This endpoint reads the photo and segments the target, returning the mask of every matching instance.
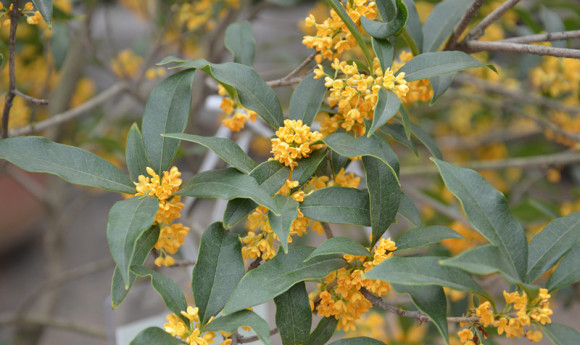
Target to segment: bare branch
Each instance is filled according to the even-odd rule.
[[[471,40],[464,43],[467,52],[472,53],[484,51],[497,51],[521,53],[532,54],[537,55],[570,58],[580,59],[580,50],[576,49],[561,48],[549,47],[541,45],[535,45],[498,41],[492,42]]]
[[[580,30],[576,30],[572,31],[568,31],[548,33],[531,35],[517,37],[507,38],[499,42],[523,43],[521,44],[528,43],[543,42],[563,40],[578,38],[580,38]]]
[[[256,336],[246,337],[238,336],[237,338],[237,342],[240,343],[246,343],[258,341],[260,339]],[[271,330],[270,331],[270,336],[274,335],[278,333],[278,329],[276,328]]]
[[[283,76],[282,80],[288,80],[294,77],[306,66],[312,61],[317,54],[317,52],[314,52],[309,56],[298,66],[284,77]]]
[[[14,91],[16,95],[17,95],[23,98],[27,101],[38,105],[48,105],[49,103],[49,101],[44,99],[41,99],[30,96],[23,93],[17,89],[14,90]]]
[[[5,97],[5,100],[2,117],[2,138],[7,138],[9,135],[9,122],[10,112],[15,94],[16,87],[15,68],[15,51],[16,33],[19,16],[18,10],[19,0],[14,0],[12,4],[12,9],[10,15],[10,23],[9,44],[8,48],[9,52],[9,60],[8,64],[9,72],[9,90]]]
[[[485,0],[473,0],[472,4],[467,10],[455,28],[444,49],[445,50],[453,50],[460,36],[464,32],[468,25],[476,15],[479,9],[483,4]]]
[[[325,222],[321,222],[321,224],[323,228],[325,234],[328,240],[329,239],[334,237],[334,236],[331,229],[329,224]]]
[[[289,79],[285,79],[285,76],[284,78],[268,81],[267,84],[271,87],[278,87],[292,85],[300,83],[300,81],[304,78],[300,77],[297,77]]]
[[[472,40],[476,40],[484,34],[486,28],[494,22],[498,20],[502,15],[510,9],[514,7],[520,0],[507,0],[488,15],[471,30],[463,41],[464,42]]]

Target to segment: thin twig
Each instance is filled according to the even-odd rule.
[[[469,222],[465,218],[459,211],[455,208],[450,207],[416,190],[408,187],[403,190],[412,198],[416,200],[421,203],[431,207],[436,211],[450,218],[458,221],[468,226],[470,226]]]
[[[178,267],[184,267],[193,266],[195,265],[195,261],[177,261],[171,266],[169,266],[169,268]]]
[[[256,336],[246,337],[238,336],[237,338],[237,342],[240,343],[247,343],[257,341],[260,339]],[[270,336],[274,335],[278,333],[278,329],[276,328],[271,330],[270,331]]]
[[[248,272],[260,266],[262,259],[261,257],[257,257],[248,267]]]
[[[298,66],[284,77],[283,76],[282,80],[288,80],[294,77],[307,65],[314,59],[318,52],[314,52],[309,56]]]
[[[44,99],[41,99],[30,96],[23,93],[17,89],[14,90],[14,91],[16,95],[17,95],[23,98],[27,101],[38,105],[48,105],[49,103],[49,101]]]
[[[70,331],[75,333],[82,334],[100,339],[107,339],[107,334],[102,330],[68,321],[57,319],[52,316],[40,316],[36,315],[32,316],[26,316],[20,317],[16,315],[12,316],[7,316],[0,319],[0,325],[15,324],[27,324],[50,327]]]
[[[461,35],[465,30],[469,24],[476,15],[479,9],[483,4],[485,0],[473,0],[473,2],[467,10],[455,28],[444,49],[445,50],[453,50],[458,41],[458,40]]]
[[[28,125],[18,129],[10,130],[10,136],[18,136],[30,134],[39,131],[41,131],[48,128],[71,120],[100,105],[112,97],[128,89],[126,82],[120,82],[113,85],[106,90],[82,104],[74,108],[54,116],[46,120]]]
[[[543,42],[563,40],[578,38],[580,38],[580,30],[574,30],[572,31],[555,32],[549,33],[539,34],[508,38],[501,41],[501,42],[522,43],[522,44],[527,43]]]
[[[494,22],[498,20],[502,15],[510,9],[514,7],[520,0],[507,0],[493,11],[489,14],[471,30],[463,41],[464,42],[472,40],[476,40],[484,34],[486,28]]]
[[[10,24],[9,43],[8,49],[9,51],[9,60],[8,64],[9,72],[9,90],[5,97],[5,101],[2,118],[2,138],[7,138],[9,135],[9,122],[10,112],[15,94],[16,87],[15,66],[15,51],[16,33],[19,16],[18,10],[19,0],[14,0],[12,4],[12,10],[10,16],[11,20]]]
[[[276,87],[287,86],[297,84],[304,78],[300,77],[294,77],[296,78],[286,79],[286,80],[283,78],[270,81],[266,83],[271,87]]]
[[[541,45],[524,44],[499,41],[492,42],[486,41],[479,41],[471,40],[464,43],[464,45],[466,52],[471,53],[486,51],[498,51],[531,54],[545,56],[550,56],[559,57],[580,59],[580,50],[576,49],[563,48],[549,47]]]
[[[321,222],[321,224],[323,228],[325,234],[328,240],[329,239],[334,237],[334,236],[331,229],[329,224],[325,222]]]

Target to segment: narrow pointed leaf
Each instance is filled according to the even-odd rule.
[[[179,140],[162,137],[161,134],[183,132],[186,127],[189,116],[192,94],[192,87],[195,70],[184,70],[173,75],[167,78],[157,85],[150,95],[148,99],[143,117],[142,128],[143,140],[153,168],[159,174],[166,170],[173,160],[179,145]]]
[[[224,309],[224,313],[228,314],[266,302],[288,290],[295,284],[302,281],[313,279],[319,279],[324,277],[334,270],[343,266],[345,262],[341,257],[335,256],[321,256],[305,262],[304,261],[312,252],[315,249],[311,247],[294,247],[289,250],[287,254],[279,251],[276,257],[266,262],[259,267],[250,271],[245,275],[237,286]],[[260,294],[255,292],[260,290]]]
[[[362,159],[367,181],[370,206],[370,219],[372,231],[372,240],[371,245],[373,245],[378,241],[395,219],[399,207],[401,196],[401,190],[397,180],[388,168],[381,161],[374,157],[363,157]]]
[[[328,345],[387,345],[383,342],[372,338],[366,337],[354,337],[356,338],[352,338],[342,339],[331,343]]]
[[[544,227],[545,228],[531,240],[528,247],[528,271],[527,282],[531,283],[537,279],[555,265],[558,260],[580,241],[580,212],[574,212],[565,217],[557,218]]]
[[[385,22],[380,22],[371,20],[365,17],[360,17],[361,24],[367,33],[372,36],[378,38],[382,39],[386,39],[392,36],[400,34],[404,27],[406,23],[408,15],[407,7],[402,0],[395,0],[397,5],[396,15],[393,19],[388,21],[384,17]]]
[[[236,169],[249,174],[257,165],[254,160],[247,155],[239,146],[237,143],[228,138],[211,137],[207,137],[183,133],[173,133],[162,135],[165,137],[197,143],[213,151],[216,155]]]
[[[279,238],[284,251],[286,254],[288,251],[288,239],[292,225],[298,214],[298,209],[299,203],[294,199],[278,194],[273,197],[281,216],[277,216],[269,210],[268,215],[268,219],[271,227],[274,232]]]
[[[549,324],[542,327],[547,336],[551,340],[554,345],[565,345],[580,344],[580,333],[576,330],[570,327],[564,325],[558,324]]]
[[[197,175],[187,182],[177,194],[194,197],[211,198],[215,198],[229,200],[236,198],[247,198],[271,210],[275,213],[279,213],[270,194],[263,190],[258,183],[253,177],[246,175],[233,168],[203,172]]]
[[[327,149],[320,149],[311,154],[308,158],[302,159],[299,162],[298,166],[292,172],[291,179],[299,181],[299,185],[305,184],[316,171],[326,156]]]
[[[300,206],[300,211],[307,217],[318,221],[341,224],[349,224],[367,226],[371,226],[369,214],[370,210],[368,193],[359,189],[342,187],[329,187],[314,191],[314,192],[306,197]]]
[[[453,239],[463,238],[463,236],[448,227],[444,226],[433,225],[431,226],[416,228],[408,231],[401,235],[396,241],[397,249],[399,250],[419,248],[430,244],[439,242],[445,239],[455,238]]]
[[[436,51],[447,39],[452,33],[455,27],[459,22],[466,11],[472,3],[471,1],[457,0],[445,0],[436,5],[423,26],[423,52],[429,52]]]
[[[36,8],[40,13],[47,24],[50,28],[52,25],[52,17],[53,7],[52,0],[32,0]]]
[[[111,254],[119,269],[124,282],[125,289],[129,289],[130,283],[129,271],[134,259],[138,240],[144,232],[152,226],[156,214],[159,206],[159,202],[157,198],[151,197],[135,197],[130,199],[120,201],[114,204],[109,213],[107,225],[107,239]]]
[[[433,90],[433,97],[430,104],[436,103],[434,102],[451,86],[454,77],[457,73],[451,73],[429,78],[429,81]]]
[[[349,158],[341,155],[332,150],[331,149],[330,160],[331,164],[331,168],[333,175],[337,175],[340,171],[342,168],[346,168],[347,164],[350,162]]]
[[[369,137],[378,129],[384,125],[395,116],[396,113],[398,112],[401,105],[401,101],[396,94],[391,91],[381,88],[378,93],[378,100],[376,105],[373,119],[371,127],[367,132],[367,137]]]
[[[157,327],[150,327],[144,330],[143,330],[133,339],[129,345],[155,345],[159,344],[170,345],[185,345],[185,343],[174,337],[162,329]]]
[[[430,135],[425,132],[418,125],[411,124],[411,128],[413,136],[419,140],[427,149],[431,154],[434,157],[438,159],[443,159],[442,154],[436,143]]]
[[[358,256],[371,256],[371,255],[368,249],[358,242],[349,238],[343,237],[334,237],[326,240],[313,251],[308,257],[306,261],[318,256],[334,254],[346,254]]]
[[[276,306],[276,324],[280,334],[283,345],[300,345],[305,344],[308,339],[312,322],[312,312],[310,308],[310,304],[308,294],[306,291],[304,281],[296,284],[286,292],[274,298]]]
[[[412,135],[411,126],[413,125],[410,120],[410,117],[406,109],[402,104],[399,110],[402,120],[402,124],[404,128],[406,136],[408,140],[411,140],[411,133]]]
[[[550,277],[545,287],[550,291],[554,291],[580,281],[580,243],[577,243],[560,262]]]
[[[192,289],[196,307],[199,308],[199,316],[201,324],[205,324],[211,316],[216,316],[223,308],[227,300],[230,296],[233,290],[245,272],[244,263],[241,254],[241,244],[238,236],[225,230],[222,223],[217,222],[210,225],[206,231],[202,235],[198,257],[193,270],[192,279]]]
[[[469,220],[473,227],[499,249],[501,254],[506,256],[510,265],[517,273],[521,281],[525,281],[527,267],[528,247],[526,238],[522,227],[509,211],[505,197],[476,172],[470,169],[463,168],[432,158],[436,164],[447,187],[461,203]]]
[[[27,171],[53,174],[71,183],[99,188],[122,193],[135,193],[135,187],[131,180],[114,165],[90,152],[76,147],[55,143],[43,137],[30,136],[24,137],[7,138],[0,140],[0,159],[4,159]]]
[[[444,75],[467,69],[484,66],[488,65],[463,52],[457,51],[443,51],[441,52],[434,52],[426,53],[416,56],[399,69],[398,73],[405,73],[404,79],[408,82]]]
[[[328,340],[332,337],[336,329],[338,322],[337,318],[331,317],[323,317],[319,322],[315,329],[310,335],[305,345],[322,345],[326,344]]]
[[[149,176],[146,170],[147,167],[151,167],[152,165],[147,154],[142,135],[136,124],[133,124],[130,129],[127,137],[126,146],[126,162],[131,180],[138,181],[139,175]]]
[[[392,64],[394,57],[394,48],[392,44],[386,39],[380,39],[373,37],[372,40],[372,46],[376,56],[378,59],[382,70],[384,71],[388,68],[392,66]]]
[[[405,28],[411,37],[414,41],[420,53],[422,51],[423,43],[423,39],[422,24],[417,11],[414,0],[403,0],[407,8],[408,16]]]
[[[422,223],[420,215],[418,210],[413,200],[406,194],[402,193],[400,202],[398,212],[401,215],[417,227],[421,227]]]
[[[255,50],[255,40],[251,29],[251,25],[248,21],[230,24],[226,30],[225,35],[225,47],[233,54],[234,62],[249,66],[253,65]]]
[[[241,310],[241,311],[228,315],[220,317],[207,324],[203,329],[203,331],[211,331],[216,332],[220,330],[231,334],[241,327],[250,327],[264,345],[272,345],[270,337],[270,329],[267,322],[255,313],[249,310]]]
[[[311,125],[321,106],[323,100],[324,100],[327,88],[323,78],[314,79],[314,73],[312,73],[303,78],[294,91],[291,98],[289,112],[289,118],[292,120],[302,120],[305,125]]]

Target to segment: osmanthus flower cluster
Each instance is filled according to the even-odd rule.
[[[303,124],[302,120],[284,120],[284,127],[280,127],[276,133],[276,138],[271,139],[273,156],[272,160],[277,160],[281,163],[293,169],[298,165],[297,160],[308,157],[314,151],[325,145],[317,142],[323,137],[318,131],[311,132],[309,125]]]
[[[205,326],[200,324],[197,307],[188,306],[186,311],[181,311],[181,315],[188,319],[187,323],[181,318],[178,315],[174,314],[167,315],[167,323],[164,324],[164,328],[166,332],[190,345],[204,345],[213,344],[216,333],[211,331],[202,331],[202,327]],[[218,345],[231,345],[232,339],[226,339]],[[206,325],[213,321],[214,317],[211,317],[206,324]]]
[[[32,2],[27,2],[22,9],[19,9],[20,14],[26,17],[27,23],[31,25],[36,25],[44,21],[39,11],[35,10],[35,8]],[[9,26],[11,22],[10,14],[13,8],[13,3],[7,8],[4,7],[3,3],[0,2],[0,28],[3,26]]]
[[[184,2],[179,8],[177,21],[180,25],[185,27],[189,31],[194,31],[199,29],[203,29],[208,31],[214,29],[218,20],[226,16],[228,9],[235,8],[239,8],[240,4],[240,0],[199,0],[201,1],[189,2]]]
[[[218,86],[218,93],[223,96],[221,105],[220,106],[223,112],[224,118],[221,122],[232,131],[240,131],[245,127],[245,123],[249,121],[255,122],[258,115],[255,111],[243,107],[239,101],[236,101],[230,98],[225,88],[220,84]]]
[[[506,304],[505,309],[498,314],[495,314],[489,301],[482,303],[473,311],[468,312],[468,314],[474,314],[480,318],[478,322],[470,324],[466,323],[461,324],[462,327],[470,326],[457,333],[464,345],[476,345],[482,343],[478,336],[488,337],[483,327],[493,326],[497,328],[497,333],[500,335],[504,334],[508,338],[520,338],[524,335],[530,342],[539,342],[543,339],[543,334],[541,330],[543,326],[551,323],[550,317],[553,313],[549,305],[549,300],[551,296],[546,289],[541,288],[537,297],[530,301],[525,292],[521,293],[517,291],[510,293],[504,291],[503,293]]]
[[[174,264],[176,260],[168,254],[175,254],[180,246],[184,245],[184,240],[190,229],[180,223],[171,223],[182,215],[179,213],[184,205],[181,201],[181,197],[172,195],[179,189],[182,182],[178,168],[174,166],[168,171],[164,171],[161,177],[152,169],[148,167],[146,170],[150,177],[142,175],[138,176],[138,182],[134,182],[136,186],[136,191],[135,196],[151,196],[156,197],[159,201],[159,207],[155,217],[155,223],[159,224],[160,228],[160,234],[154,248],[159,251],[160,256],[156,258],[155,263],[158,266],[170,266]]]
[[[381,238],[371,253],[371,257],[362,256],[344,255],[347,266],[334,271],[327,276],[309,296],[312,310],[325,317],[335,317],[338,321],[337,328],[347,331],[355,329],[355,322],[372,307],[372,303],[359,291],[364,288],[378,296],[384,296],[391,288],[389,283],[379,280],[361,278],[363,274],[390,257],[397,248],[394,242],[390,239]]]

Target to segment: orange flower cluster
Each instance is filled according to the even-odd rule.
[[[271,152],[275,157],[270,160],[277,160],[293,169],[298,165],[297,160],[308,157],[315,150],[321,148],[325,144],[313,144],[323,138],[318,131],[312,132],[309,126],[304,124],[301,120],[284,120],[284,127],[280,127],[276,134],[277,137],[272,139],[272,148]]]
[[[181,314],[189,320],[189,324],[185,323],[182,319],[175,314],[171,314],[167,316],[167,323],[164,324],[164,328],[166,332],[190,345],[205,345],[212,344],[216,335],[214,332],[209,331],[203,332],[202,327],[199,322],[198,309],[188,306],[186,311],[182,311]],[[227,339],[220,343],[220,345],[230,345],[233,339]],[[213,321],[213,316],[206,324],[206,325]]]
[[[248,121],[256,122],[255,121],[258,115],[255,111],[250,110],[244,107],[238,102],[236,102],[229,97],[225,88],[220,84],[218,87],[218,93],[223,96],[222,101],[220,107],[222,110],[225,117],[221,122],[232,131],[239,131],[245,127],[245,123]]]

